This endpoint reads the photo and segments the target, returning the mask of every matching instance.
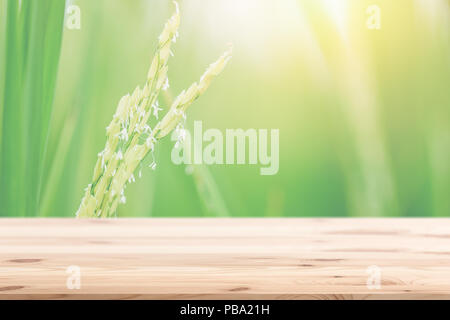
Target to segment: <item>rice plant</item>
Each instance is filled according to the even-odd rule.
[[[165,116],[159,121],[159,113],[163,110],[159,105],[158,98],[161,91],[167,89],[169,85],[168,74],[168,60],[172,54],[171,49],[172,43],[176,42],[180,20],[178,5],[176,3],[176,11],[166,24],[163,31],[159,37],[159,42],[147,76],[147,80],[143,88],[137,87],[131,95],[127,94],[120,100],[115,115],[106,130],[107,141],[104,150],[99,153],[92,180],[86,189],[76,217],[110,217],[114,215],[119,204],[126,202],[125,191],[127,184],[134,182],[136,173],[140,178],[143,166],[148,166],[155,170],[156,164],[152,155],[158,141],[166,136],[176,128],[182,132],[182,121],[186,116],[186,110],[209,86],[213,78],[221,72],[231,57],[231,48],[226,52],[214,63],[210,65],[199,81],[193,84],[186,90],[182,91],[174,101]]]

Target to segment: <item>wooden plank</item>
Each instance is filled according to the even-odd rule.
[[[417,298],[450,299],[450,219],[343,219],[130,219],[98,220],[50,219],[0,219],[0,299],[28,298],[33,299],[95,299],[104,298],[127,299],[389,299]],[[74,275],[66,273],[68,266],[79,266],[81,289],[69,289],[67,285],[68,278]],[[377,269],[381,274],[380,289],[367,285],[368,279],[377,275]]]

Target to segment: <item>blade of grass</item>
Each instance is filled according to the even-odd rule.
[[[200,198],[205,208],[205,216],[222,217],[229,217],[230,215],[226,205],[225,201],[222,196],[218,186],[214,178],[208,168],[204,165],[196,165],[192,167],[192,176]]]
[[[4,47],[5,42],[6,26],[6,0],[0,0],[0,70],[5,70],[5,45]],[[0,151],[1,149],[2,137],[3,109],[4,93],[3,95],[4,89],[4,73],[0,71]],[[1,162],[1,156],[0,161]],[[1,169],[1,163],[0,167]]]
[[[26,215],[37,215],[41,188],[41,184],[49,126],[53,103],[59,59],[61,48],[63,28],[65,4],[64,0],[56,1],[32,1],[32,26],[29,43],[29,53],[27,65],[26,93],[24,107],[28,114],[28,139],[27,158],[34,161],[27,161],[27,168],[26,172],[28,191]]]
[[[0,191],[1,215],[16,215],[20,216],[24,214],[24,202],[20,191],[24,190],[23,186],[24,178],[23,163],[25,158],[24,153],[24,121],[21,110],[22,102],[22,93],[21,95],[23,61],[25,56],[19,36],[23,21],[22,14],[24,10],[20,11],[18,1],[10,0],[6,3],[7,9],[5,47],[5,82],[3,102],[2,131],[1,167],[0,182]],[[27,7],[26,2],[22,6]]]
[[[56,80],[63,28],[65,0],[45,1],[19,0],[8,0],[6,4],[7,8],[6,29],[5,81],[3,104],[1,157],[0,193],[1,215],[13,215],[20,216],[37,214],[45,151]]]
[[[227,217],[231,216],[227,207],[226,202],[222,195],[218,185],[214,177],[206,165],[185,165],[185,171],[191,176],[197,191],[197,194],[203,206],[205,216],[220,217]],[[170,89],[163,93],[164,101],[170,106],[173,102],[173,97]],[[190,153],[191,145],[188,144],[188,140],[184,140],[185,145],[184,150]],[[191,154],[187,157],[190,158]]]
[[[57,144],[57,148],[58,152],[54,154],[54,158],[51,163],[52,163],[51,170],[49,170],[47,181],[43,185],[43,190],[41,199],[39,212],[40,216],[49,216],[51,213],[50,207],[52,198],[56,193],[61,181],[64,170],[64,166],[73,140],[76,123],[78,122],[78,115],[69,117],[64,121],[65,125],[60,132],[60,138]]]

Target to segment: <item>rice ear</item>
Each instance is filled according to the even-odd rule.
[[[137,87],[131,95],[125,95],[120,101],[111,123],[107,128],[107,138],[105,149],[100,153],[94,170],[93,181],[88,186],[77,213],[77,217],[109,217],[114,215],[118,205],[126,202],[125,191],[126,185],[135,181],[134,173],[143,162],[147,155],[153,151],[158,140],[168,135],[180,122],[186,110],[207,88],[210,84],[212,79],[222,71],[231,56],[231,48],[206,70],[198,83],[194,83],[189,89],[182,92],[175,100],[164,118],[156,123],[153,130],[148,121],[158,119],[158,113],[161,109],[157,99],[161,90],[168,87],[167,64],[171,54],[170,47],[178,35],[179,17],[178,6],[175,2],[176,11],[166,24],[159,38],[159,44],[149,70],[146,83],[143,88]],[[153,162],[150,166],[154,169],[156,164]]]

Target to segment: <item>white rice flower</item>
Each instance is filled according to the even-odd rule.
[[[158,103],[155,103],[153,106],[153,114],[156,119],[158,119],[158,116],[159,112],[163,110],[161,107],[160,109]]]
[[[167,77],[162,88],[163,91],[167,91],[169,88],[170,87],[169,80]]]
[[[149,136],[146,140],[146,144],[147,148],[150,148],[148,149],[153,150],[154,146],[154,145],[157,141],[153,136]]]
[[[143,132],[147,134],[151,134],[152,132],[152,131],[151,127],[147,124],[145,124],[143,128]]]
[[[126,142],[127,140],[128,142],[128,138],[129,138],[127,129],[124,127],[120,132],[118,135],[119,139]]]

